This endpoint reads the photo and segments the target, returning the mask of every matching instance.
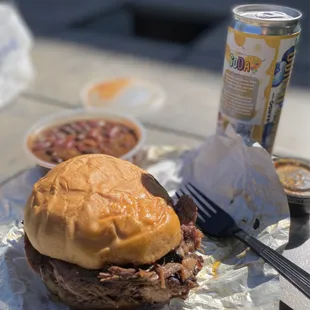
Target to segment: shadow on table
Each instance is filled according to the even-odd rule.
[[[281,301],[280,300],[279,310],[294,310],[291,308],[283,302]]]
[[[306,216],[291,218],[291,224],[290,229],[289,242],[287,246],[286,247],[287,250],[292,249],[298,247],[304,243],[309,239],[310,235],[310,224],[309,219],[310,221],[310,216],[308,215],[304,215]]]

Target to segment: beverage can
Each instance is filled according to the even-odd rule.
[[[272,152],[285,95],[291,74],[295,56],[296,48],[301,28],[300,23],[301,13],[297,10],[286,7],[274,5],[244,5],[233,8],[233,20],[231,25],[228,29],[226,48],[223,71],[223,85],[218,116],[217,129],[218,134],[223,134],[227,126],[231,124],[238,134],[261,144],[270,153]]]

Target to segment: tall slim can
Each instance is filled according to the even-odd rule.
[[[238,6],[233,9],[233,16],[232,23],[228,30],[223,72],[223,85],[218,116],[217,129],[218,134],[223,133],[230,122],[237,133],[259,143],[270,153],[272,152],[286,91],[292,71],[297,44],[301,28],[300,23],[301,13],[297,10],[286,7],[274,5],[246,5]]]

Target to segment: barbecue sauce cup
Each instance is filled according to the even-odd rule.
[[[279,158],[274,159],[274,165],[285,192],[287,196],[291,217],[299,217],[308,216],[310,213],[310,163],[305,160],[297,158]]]
[[[198,286],[196,277],[203,266],[203,258],[196,252],[200,247],[202,234],[195,226],[197,215],[196,205],[188,196],[184,196],[174,205],[166,190],[147,172],[127,161],[106,155],[93,154],[75,157],[57,165],[35,184],[24,211],[25,251],[29,266],[39,275],[53,297],[75,309],[137,309],[145,307],[157,307],[168,303],[173,298],[187,298],[190,291]]]

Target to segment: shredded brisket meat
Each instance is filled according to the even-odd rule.
[[[202,235],[194,226],[197,214],[196,206],[189,197],[183,195],[174,208],[180,219],[183,238],[179,247],[173,250],[152,265],[138,266],[109,266],[100,270],[88,270],[72,264],[42,255],[34,249],[25,235],[25,249],[29,265],[40,275],[51,293],[76,309],[112,309],[124,307],[133,308],[143,305],[156,305],[168,303],[170,299],[175,297],[186,298],[191,288],[197,287],[196,276],[202,268],[203,258],[194,252],[200,247]]]

